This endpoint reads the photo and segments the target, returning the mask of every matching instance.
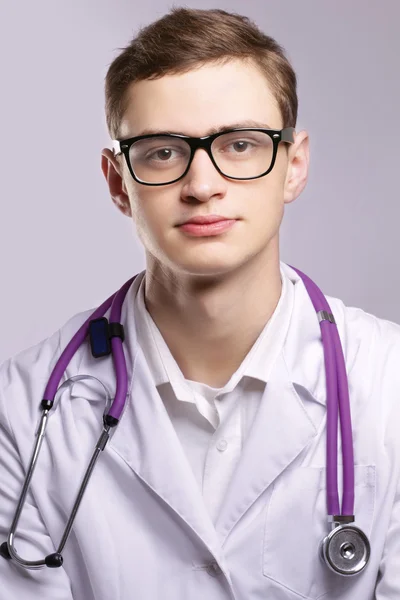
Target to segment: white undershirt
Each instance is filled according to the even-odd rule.
[[[214,388],[202,383],[185,379],[159,330],[148,312],[144,301],[145,275],[144,270],[135,299],[134,311],[138,342],[142,349],[155,383],[196,479],[214,524],[233,472],[237,465],[276,357],[282,349],[291,318],[294,296],[294,285],[281,268],[282,294],[274,312],[240,366],[223,387]]]

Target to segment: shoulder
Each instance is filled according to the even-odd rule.
[[[8,358],[0,364],[0,422],[10,425],[12,421],[36,423],[39,407],[47,382],[56,363],[65,347],[76,332],[93,311],[93,308],[76,314],[69,319],[56,331],[52,335]],[[79,350],[70,363],[73,368],[79,360]]]
[[[326,296],[336,320],[342,340],[349,350],[356,351],[363,351],[367,354],[376,358],[391,355],[391,356],[400,358],[400,325],[394,322],[377,316],[366,311],[361,308],[352,306],[347,306],[341,299]]]
[[[336,321],[344,351],[353,352],[357,349],[368,349],[371,353],[384,350],[394,355],[400,353],[400,324],[379,317],[366,311],[361,308],[345,304],[340,298],[324,294]],[[311,306],[309,295],[302,279],[294,268],[281,261],[281,270],[294,285],[295,293],[295,307],[297,302],[299,306],[296,314],[300,320],[307,308]],[[318,325],[316,330],[320,331]],[[311,312],[315,314],[313,308]]]
[[[400,403],[398,399],[400,391],[400,325],[392,321],[377,316],[367,312],[361,308],[346,305],[340,299],[327,297],[337,323],[343,349],[346,360],[346,366],[350,384],[355,388],[362,388],[369,397],[375,408],[379,408],[382,419],[393,418],[396,423],[400,424]]]

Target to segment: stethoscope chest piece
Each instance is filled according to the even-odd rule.
[[[321,549],[322,557],[330,569],[339,574],[344,575],[355,575],[359,573],[364,569],[368,562],[370,554],[370,544],[368,539],[362,530],[352,525],[338,525],[323,540]]]

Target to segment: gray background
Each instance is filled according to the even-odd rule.
[[[162,0],[144,3],[122,0],[29,0],[9,2],[0,0],[1,112],[1,200],[0,204],[1,310],[0,361],[48,336],[76,312],[97,306],[131,276],[145,267],[144,252],[130,219],[122,216],[112,203],[100,165],[101,149],[109,144],[104,115],[104,78],[108,65],[139,28],[165,14],[173,4]],[[398,299],[400,280],[398,269],[399,172],[399,109],[400,3],[396,0],[274,1],[257,0],[196,1],[175,4],[199,8],[221,8],[247,15],[284,46],[298,76],[299,116],[296,130],[306,129],[310,135],[311,150],[309,182],[305,190],[293,204],[287,206],[281,232],[281,259],[303,270],[328,294],[383,318],[399,322]]]

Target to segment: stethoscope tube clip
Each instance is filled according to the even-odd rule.
[[[341,525],[346,525],[355,521],[355,516],[353,515],[328,515],[328,523],[332,524],[331,525],[331,528],[334,529],[338,526]]]

